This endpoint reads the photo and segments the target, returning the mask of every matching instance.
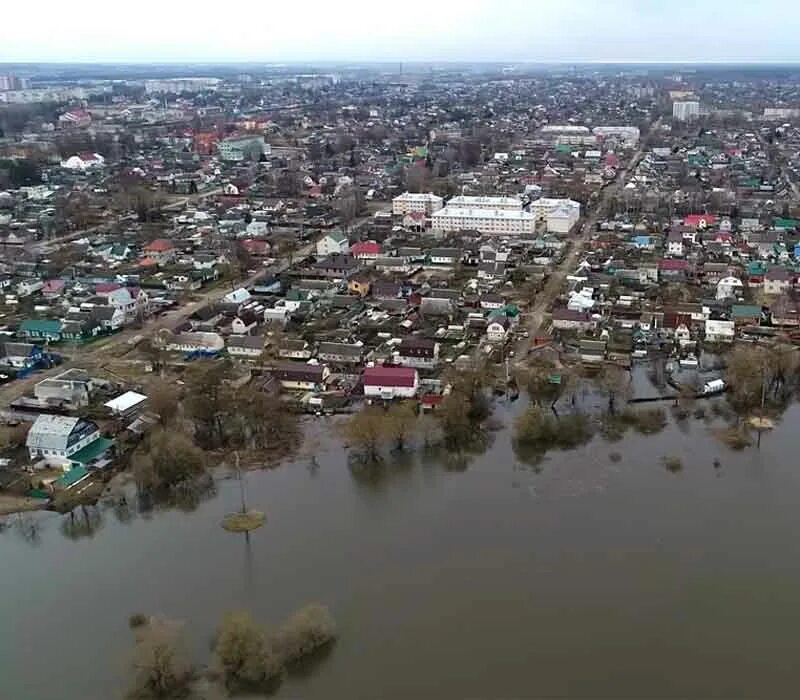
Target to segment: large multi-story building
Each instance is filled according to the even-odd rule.
[[[474,230],[489,235],[512,237],[534,232],[536,223],[534,215],[521,209],[515,210],[452,207],[448,206],[434,213],[431,218],[432,228],[435,232],[446,233],[467,230]]]
[[[530,211],[536,223],[544,221],[548,232],[564,234],[569,233],[580,218],[580,203],[573,200],[561,198],[540,198],[531,202]]]
[[[405,216],[412,213],[422,213],[429,217],[435,212],[443,208],[443,198],[431,193],[412,193],[406,192],[393,199],[392,206],[392,213],[396,216]]]
[[[270,155],[270,146],[266,144],[263,136],[247,135],[249,136],[237,136],[226,138],[218,143],[218,152],[221,159],[228,162],[257,161],[265,154]]]
[[[700,113],[700,103],[697,101],[677,101],[673,103],[673,118],[677,121],[690,121],[698,118]]]
[[[522,209],[522,204],[521,200],[515,197],[493,196],[455,196],[446,203],[449,208],[475,209],[507,210],[510,211],[518,211]]]
[[[546,125],[539,130],[537,137],[538,142],[559,145],[584,146],[596,145],[597,138],[588,127],[576,125]]]
[[[198,92],[217,89],[221,81],[219,78],[208,78],[198,77],[196,78],[185,78],[167,79],[145,80],[144,85],[145,92],[149,94],[154,94],[165,93],[176,94]]]
[[[636,146],[640,138],[640,128],[633,126],[597,126],[593,128],[592,133],[600,139],[613,138],[618,140],[627,146]]]

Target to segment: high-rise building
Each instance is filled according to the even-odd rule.
[[[700,111],[700,103],[697,101],[678,101],[673,103],[673,118],[677,121],[690,121],[699,117]]]

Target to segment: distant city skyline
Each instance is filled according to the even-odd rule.
[[[800,59],[795,36],[800,16],[800,6],[788,0],[762,0],[757,3],[733,3],[728,0],[675,0],[671,3],[648,0],[574,0],[568,3],[536,0],[461,0],[457,3],[414,0],[383,6],[358,0],[307,0],[302,5],[244,1],[228,6],[201,0],[192,4],[145,0],[111,11],[107,2],[84,0],[69,4],[54,0],[41,0],[35,8],[17,1],[3,8],[0,29],[0,62],[230,62],[403,61],[602,63],[791,63]]]

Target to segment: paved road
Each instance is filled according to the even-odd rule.
[[[614,181],[604,187],[598,201],[594,204],[593,209],[577,233],[564,259],[551,273],[543,290],[537,296],[526,318],[526,325],[530,338],[520,340],[515,351],[518,361],[525,357],[532,341],[541,330],[545,322],[548,308],[561,293],[566,276],[575,271],[580,255],[594,232],[604,209],[604,204],[622,188],[626,183],[629,172],[634,171],[644,154],[644,145],[640,145],[639,149],[631,156],[625,168],[618,173]],[[650,128],[657,128],[660,124],[660,118]]]

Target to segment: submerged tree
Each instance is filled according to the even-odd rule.
[[[189,697],[194,676],[194,671],[184,647],[181,626],[176,622],[160,619],[150,619],[147,624],[136,628],[136,644],[131,664],[131,676],[130,686],[127,696],[130,700],[174,700]]]
[[[248,612],[240,611],[226,614],[219,629],[214,649],[218,667],[223,675],[226,687],[231,691],[256,690],[263,687],[283,671],[282,661],[263,629],[258,626]]]
[[[344,433],[349,444],[357,449],[367,461],[375,462],[381,459],[380,451],[387,436],[386,415],[382,408],[371,406],[364,406],[362,410],[350,417],[344,426]]]
[[[392,405],[386,413],[385,420],[385,429],[388,437],[394,443],[394,447],[398,450],[403,450],[411,439],[413,439],[419,428],[418,417],[414,405],[410,402],[403,401]]]

